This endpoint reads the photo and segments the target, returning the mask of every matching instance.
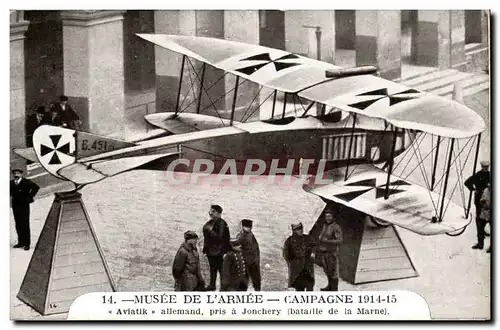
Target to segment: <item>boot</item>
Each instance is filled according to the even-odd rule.
[[[339,279],[333,279],[332,277],[332,285],[331,283],[330,291],[338,291],[338,287]]]
[[[477,249],[481,250],[483,249],[483,245],[482,243],[478,243],[471,248],[473,249]]]

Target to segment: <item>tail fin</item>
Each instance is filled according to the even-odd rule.
[[[58,178],[65,179],[58,174],[59,170],[76,162],[80,159],[94,155],[135,145],[135,144],[96,135],[89,133],[65,128],[46,125],[42,125],[34,132],[33,139],[34,150],[40,164],[50,173]]]

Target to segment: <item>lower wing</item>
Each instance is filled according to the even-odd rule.
[[[464,208],[450,201],[445,201],[446,211],[441,222],[431,222],[432,218],[436,215],[440,199],[440,195],[394,175],[390,177],[389,189],[386,193],[387,173],[370,165],[363,165],[356,169],[356,174],[351,176],[348,180],[344,181],[344,174],[345,168],[337,169],[328,174],[330,183],[321,185],[308,183],[303,188],[310,193],[331,201],[341,204],[377,218],[401,227],[421,235],[435,235],[455,232],[467,226],[471,220],[465,217]],[[384,198],[387,193],[388,199]]]
[[[167,163],[179,158],[181,152],[172,152],[170,153],[166,153],[140,156],[128,157],[91,162],[76,162],[58,170],[57,174],[69,181],[73,182],[78,185],[82,185],[97,182],[107,178],[139,167],[158,160],[161,159],[165,159]]]
[[[223,127],[230,126],[230,120],[215,116],[190,113],[180,113],[176,114],[173,112],[166,112],[164,113],[156,113],[145,116],[145,120],[152,125],[174,134],[182,134]],[[226,111],[219,111],[217,114],[220,115]],[[238,124],[241,122],[233,121],[233,124]]]
[[[38,161],[34,148],[14,148],[13,151],[16,154],[27,160],[37,163]]]

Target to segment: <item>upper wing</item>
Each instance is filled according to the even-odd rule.
[[[422,235],[434,235],[454,232],[465,227],[470,223],[470,219],[465,218],[463,208],[450,201],[442,222],[432,223],[431,218],[436,215],[436,210],[432,200],[439,201],[439,195],[407,180],[391,175],[389,194],[388,199],[384,198],[387,177],[387,173],[370,165],[365,165],[358,168],[355,175],[344,181],[343,169],[337,169],[335,173],[330,173],[333,183],[322,185],[305,185],[304,190],[321,197],[347,206],[372,216]],[[429,194],[433,197],[431,201]]]
[[[150,34],[139,34],[139,36],[159,46],[191,57],[264,86],[289,93],[295,93],[300,97],[339,108],[345,111],[359,113],[364,115],[383,119],[398,127],[423,131],[433,134],[447,137],[462,138],[476,135],[485,129],[484,121],[479,115],[462,104],[413,89],[378,77],[367,75],[338,78],[326,78],[326,70],[340,70],[337,66],[284,51],[261,46],[219,39],[199,37]]]
[[[441,136],[453,138],[465,138],[477,135],[486,129],[484,120],[473,110],[460,103],[411,88],[371,75],[354,76],[331,80],[312,87],[299,93],[299,96],[335,107],[345,111],[352,112],[372,117],[381,118],[386,120],[397,127],[422,131]]]

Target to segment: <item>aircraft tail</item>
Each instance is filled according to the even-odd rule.
[[[57,177],[63,179],[57,172],[61,169],[75,163],[79,160],[87,157],[132,146],[136,145],[135,144],[89,133],[65,128],[46,125],[42,125],[33,133],[33,148],[38,161],[48,172]]]

